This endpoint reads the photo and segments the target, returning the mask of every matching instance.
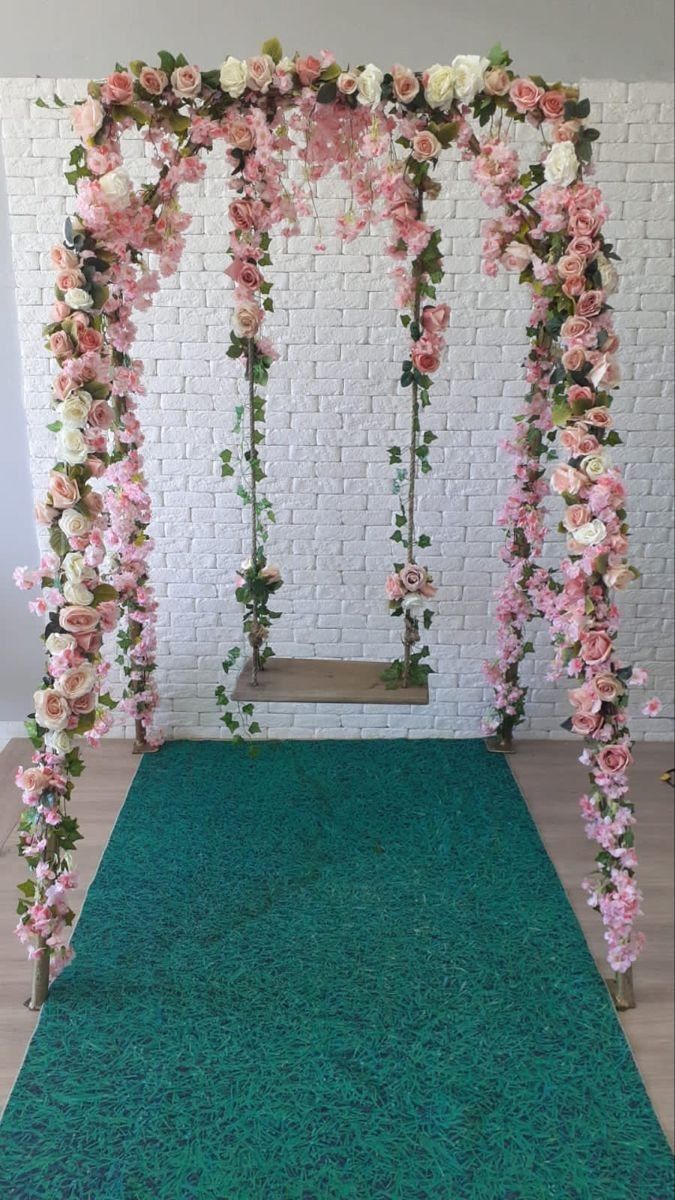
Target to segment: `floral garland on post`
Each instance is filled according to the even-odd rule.
[[[310,210],[306,191],[336,163],[352,197],[337,229],[347,242],[380,216],[391,222],[398,306],[411,343],[400,381],[411,395],[409,462],[405,470],[400,446],[389,451],[401,500],[393,538],[406,552],[386,583],[391,609],[404,620],[404,655],[387,672],[391,687],[421,682],[430,671],[427,647],[412,651],[431,618],[432,580],[415,558],[430,542],[416,530],[416,473],[428,471],[433,431],[420,429],[450,312],[435,293],[443,273],[439,231],[426,222],[423,203],[438,194],[431,173],[442,149],[454,142],[473,167],[482,195],[503,213],[486,230],[485,269],[493,275],[499,263],[518,274],[533,292],[527,401],[513,445],[517,478],[504,512],[508,574],[499,602],[499,660],[490,669],[497,705],[489,723],[508,741],[522,715],[525,694],[518,677],[529,617],[541,612],[551,621],[559,668],[577,681],[570,727],[584,736],[592,786],[581,802],[589,836],[601,846],[588,901],[603,914],[610,965],[625,976],[642,943],[632,930],[640,907],[627,776],[632,751],[626,717],[627,685],[642,682],[644,673],[621,664],[615,650],[618,616],[612,596],[637,573],[628,565],[623,482],[608,453],[618,440],[609,411],[617,345],[607,300],[613,288],[612,249],[601,234],[606,211],[598,191],[584,182],[597,132],[584,126],[590,107],[573,88],[513,74],[508,54],[497,45],[488,56],[462,55],[418,73],[398,65],[385,75],[374,65],[342,70],[331,54],[287,58],[275,38],[249,60],[227,57],[219,70],[202,72],[183,57],[161,52],[157,68],[138,61],[89,86],[89,95],[71,114],[79,139],[65,177],[78,188],[77,215],[55,255],[57,300],[47,337],[59,368],[54,387],[59,455],[39,517],[50,530],[51,549],[34,572],[18,571],[19,586],[43,586],[34,610],[46,616],[47,669],[28,726],[36,750],[32,767],[18,773],[25,803],[19,839],[32,876],[21,888],[19,935],[37,962],[32,1002],[44,1000],[49,959],[53,973],[67,960],[66,930],[73,917],[67,896],[74,883],[70,855],[79,833],[66,807],[82,763],[74,736],[96,742],[112,721],[100,643],[124,609],[120,644],[126,680],[123,704],[135,717],[140,745],[152,743],[155,604],[147,576],[149,506],[135,397],[142,393],[139,364],[131,358],[133,308],[147,307],[159,278],[176,270],[189,218],[178,208],[178,188],[202,177],[201,155],[219,137],[227,141],[232,167],[230,266],[236,297],[230,355],[244,360],[248,394],[240,415],[247,437],[239,495],[251,508],[251,558],[242,567],[237,589],[257,676],[269,654],[270,600],[282,579],[265,555],[270,503],[261,495],[265,384],[275,351],[260,333],[264,314],[273,308],[266,269],[272,229],[296,230],[298,213]],[[558,431],[569,462],[554,469],[549,486],[563,497],[568,548],[560,582],[536,564],[543,537],[544,472]],[[120,133],[140,129],[154,153],[157,181],[135,192],[121,164]],[[545,134],[543,158],[522,173],[506,135],[510,121],[526,121]],[[296,143],[304,166],[303,187],[283,185],[283,153]],[[218,692],[232,734],[260,732],[249,705],[242,710],[248,722],[236,721],[223,688]],[[221,453],[222,475],[234,474],[231,450]],[[480,141],[471,131],[469,116],[488,131]],[[147,268],[147,254],[158,255],[159,272]],[[223,666],[230,670],[240,653],[236,646]],[[642,711],[659,711],[655,699]]]

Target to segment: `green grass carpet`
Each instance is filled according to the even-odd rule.
[[[395,741],[266,743],[257,757],[225,743],[176,742],[144,759],[111,839],[76,933],[77,962],[55,983],[0,1129],[0,1198],[6,1200],[671,1200],[671,1157],[615,1016],[566,898],[504,760],[487,754],[480,741]]]

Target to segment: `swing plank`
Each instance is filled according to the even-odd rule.
[[[428,685],[388,689],[379,677],[389,663],[373,661],[354,661],[330,659],[273,658],[269,659],[263,671],[259,673],[257,686],[252,686],[250,660],[246,661],[232,693],[232,698],[237,701],[399,705],[425,705],[429,703]]]

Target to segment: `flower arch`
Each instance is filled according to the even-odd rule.
[[[20,887],[18,934],[35,963],[31,1004],[40,1007],[52,977],[73,955],[67,944],[77,822],[68,810],[74,781],[83,768],[77,738],[96,744],[110,726],[117,701],[105,690],[104,632],[118,629],[118,661],[126,679],[120,706],[136,721],[136,750],[156,749],[154,666],[156,604],[149,577],[150,515],[137,404],[143,393],[142,366],[133,356],[133,310],[148,307],[162,277],[177,270],[189,217],[178,204],[181,187],[202,177],[205,152],[224,139],[231,168],[229,267],[235,298],[229,356],[242,361],[249,396],[237,415],[248,443],[241,463],[225,448],[220,455],[223,476],[237,475],[238,492],[249,513],[251,551],[237,585],[254,684],[268,657],[281,571],[266,558],[272,509],[264,491],[264,389],[276,355],[263,323],[273,307],[270,244],[273,232],[291,235],[311,207],[313,184],[335,166],[348,183],[351,199],[337,229],[349,241],[375,221],[385,223],[406,347],[400,382],[409,401],[410,443],[389,448],[400,503],[391,537],[400,554],[385,584],[391,611],[402,624],[403,654],[384,673],[388,686],[405,688],[430,672],[421,632],[432,622],[433,581],[417,557],[431,542],[420,530],[416,486],[430,467],[428,413],[450,313],[436,293],[443,276],[441,232],[427,213],[440,189],[433,168],[451,146],[467,161],[482,197],[497,215],[485,227],[484,271],[514,270],[531,293],[526,399],[508,447],[515,459],[514,482],[502,514],[506,576],[498,596],[498,658],[486,668],[495,701],[485,723],[497,749],[508,750],[526,703],[518,667],[530,649],[527,625],[536,614],[547,617],[556,649],[556,670],[575,680],[569,727],[583,737],[591,787],[580,801],[588,835],[598,846],[595,875],[583,884],[604,922],[608,959],[628,1003],[626,979],[642,940],[633,930],[640,904],[633,844],[634,809],[627,797],[631,745],[626,713],[628,684],[644,682],[644,673],[621,663],[615,649],[619,617],[612,595],[637,574],[628,564],[623,482],[608,453],[619,440],[610,412],[617,346],[608,299],[615,285],[614,254],[602,231],[607,212],[598,189],[587,181],[596,131],[584,124],[590,108],[575,88],[514,74],[508,53],[496,46],[488,56],[464,55],[420,73],[398,65],[386,74],[373,65],[343,70],[329,53],[287,59],[275,39],[247,61],[228,56],[219,70],[205,71],[162,51],[156,68],[137,61],[88,86],[88,97],[70,111],[78,137],[65,177],[77,190],[76,212],[53,254],[57,296],[45,337],[58,366],[53,389],[57,459],[37,518],[48,530],[50,548],[35,571],[18,570],[19,586],[42,588],[33,609],[46,617],[47,666],[27,727],[35,748],[32,765],[17,774],[24,801],[19,844],[31,875]],[[537,564],[546,532],[543,502],[550,489],[562,497],[567,550],[559,575]],[[152,182],[134,188],[122,165],[121,133],[140,129],[152,155]],[[215,694],[225,724],[235,739],[260,732],[251,703],[236,712],[224,683]],[[508,134],[511,125],[525,120],[543,134],[540,159],[523,169]],[[290,183],[285,166],[290,154],[300,158],[302,180]],[[241,650],[233,646],[223,666],[232,670]],[[545,475],[559,450],[563,460]]]

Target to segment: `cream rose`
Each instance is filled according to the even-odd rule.
[[[59,521],[59,526],[61,530],[68,539],[83,537],[91,529],[91,521],[83,514],[72,508],[64,511]]]
[[[249,338],[254,337],[258,330],[261,322],[261,311],[257,304],[251,301],[245,301],[236,307],[233,317],[232,325],[235,335],[240,338]]]
[[[91,568],[88,566],[82,553],[78,551],[71,551],[64,556],[62,564],[62,568],[65,574],[66,578],[72,582],[81,582],[91,575]]]
[[[127,172],[121,167],[117,167],[101,176],[99,180],[99,185],[104,198],[110,208],[119,209],[126,207],[129,203],[132,193],[131,181]]]
[[[56,731],[51,731],[46,736],[45,741],[51,752],[57,755],[66,755],[73,747],[73,740],[69,733],[64,729]]]
[[[590,521],[576,529],[573,534],[575,541],[581,545],[588,546],[595,546],[604,541],[607,536],[607,531],[606,527],[602,521],[596,518]]]
[[[564,187],[569,185],[577,178],[579,163],[573,143],[567,141],[554,144],[544,161],[544,174],[546,182],[550,184]]]
[[[83,141],[89,141],[101,128],[104,118],[104,109],[98,100],[89,96],[83,103],[73,106],[70,110],[71,122],[75,134]]]
[[[52,633],[46,639],[45,644],[47,651],[54,656],[62,653],[69,649],[73,649],[76,645],[76,638],[70,634],[58,633]]]
[[[171,84],[175,94],[181,98],[187,99],[196,97],[199,93],[201,89],[201,74],[198,68],[192,65],[185,65],[174,70],[171,76]]]
[[[70,393],[59,408],[59,417],[65,429],[81,429],[86,423],[91,406],[91,397],[88,392],[81,390]]]
[[[603,454],[590,454],[581,460],[580,470],[585,473],[588,478],[594,481],[601,477],[606,471],[609,464]]]
[[[89,292],[81,288],[71,288],[64,294],[64,303],[71,309],[77,311],[88,311],[92,309],[94,305],[93,299]]]
[[[81,465],[87,459],[88,449],[84,437],[79,429],[63,428],[59,434],[59,453],[64,462],[72,466]]]
[[[260,578],[270,585],[281,582],[281,574],[280,569],[278,566],[270,564],[262,568],[259,573]]]
[[[528,267],[532,259],[532,252],[530,248],[522,242],[512,241],[505,248],[501,262],[507,270],[520,273]]]
[[[47,730],[56,731],[63,729],[67,725],[70,715],[70,708],[65,698],[52,688],[46,688],[34,692],[35,717],[38,724]]]
[[[602,288],[606,295],[614,294],[618,290],[619,282],[619,275],[613,263],[604,254],[599,254],[597,260],[597,264],[601,278]]]
[[[72,580],[66,580],[63,585],[63,594],[66,601],[69,605],[87,606],[93,604],[93,594],[87,587],[85,583]]]
[[[246,89],[248,73],[246,63],[230,55],[220,67],[220,88],[234,99],[240,97]]]
[[[381,86],[383,78],[383,73],[375,64],[369,63],[360,74],[358,78],[357,88],[358,92],[358,99],[361,104],[373,106],[379,102],[381,95]]]
[[[485,73],[490,61],[484,57],[476,55],[458,55],[453,60],[451,65],[454,73],[454,91],[457,98],[466,103],[471,103],[483,86]]]
[[[454,87],[455,75],[452,67],[448,65],[433,64],[425,74],[425,96],[428,102],[433,108],[448,109],[454,97]]]
[[[623,590],[633,582],[635,578],[634,572],[625,564],[608,567],[603,576],[603,580],[608,587],[618,590]]]
[[[70,701],[86,695],[92,691],[96,682],[96,670],[93,665],[86,663],[65,671],[56,679],[54,687],[59,695]]]

